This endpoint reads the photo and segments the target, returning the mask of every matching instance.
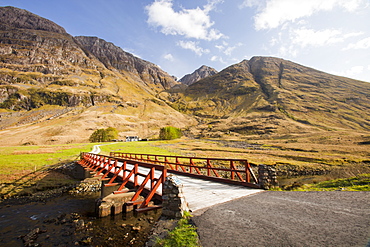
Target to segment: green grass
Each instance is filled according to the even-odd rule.
[[[370,173],[366,174],[362,174],[349,178],[344,178],[331,180],[313,184],[305,184],[294,189],[291,190],[296,191],[334,191],[338,190],[349,191],[370,191]]]
[[[0,183],[16,177],[20,173],[24,174],[29,172],[38,171],[61,162],[69,160],[76,160],[79,156],[80,152],[86,152],[92,149],[93,144],[88,143],[86,144],[77,144],[55,145],[33,146],[23,146],[1,147],[0,150],[0,174],[1,176]]]
[[[0,147],[0,183],[16,181],[21,177],[34,172],[43,170],[54,165],[78,159],[80,152],[87,152],[91,151],[94,145],[101,145],[100,147],[102,151],[101,154],[109,155],[110,152],[116,152],[139,153],[150,154],[179,155],[166,148],[167,141],[156,141],[154,142],[128,142],[106,143],[95,143],[54,145],[32,146],[22,146]]]
[[[18,195],[30,195],[38,191],[54,188],[75,183],[75,181],[64,175],[52,173],[47,169],[78,159],[80,152],[86,152],[92,149],[93,144],[89,143],[85,144],[47,145],[39,146],[22,146],[0,147],[0,194],[1,198],[6,198]]]
[[[179,220],[177,226],[174,230],[170,231],[168,237],[164,239],[157,239],[156,245],[154,246],[175,247],[173,246],[180,247],[198,247],[200,246],[198,242],[198,236],[195,227],[189,223],[189,217],[191,216],[185,216],[185,217]]]
[[[101,152],[101,154],[109,155],[110,152],[122,152],[127,153],[150,154],[173,155],[178,155],[180,154],[175,152],[170,148],[166,147],[166,145],[174,141],[151,141],[147,142],[119,142],[115,143],[103,144],[101,143],[96,145],[102,145],[100,146]]]

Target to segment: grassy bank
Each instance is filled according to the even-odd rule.
[[[50,169],[72,161],[78,159],[80,152],[85,151],[90,151],[93,145],[89,143],[87,144],[50,145],[36,146],[22,146],[2,147],[0,150],[0,194],[1,198],[7,198],[13,196],[29,195],[36,192],[72,184],[76,182],[76,181],[68,177],[50,170]]]
[[[305,184],[297,187],[291,190],[298,191],[333,191],[337,190],[350,191],[370,191],[370,173],[368,174],[361,174],[353,177],[347,178],[336,179],[322,182],[313,184]]]
[[[168,232],[168,234],[166,238],[160,239],[162,238],[158,238],[157,237],[155,246],[158,247],[162,246],[165,247],[171,247],[175,246],[180,247],[199,247],[200,245],[197,234],[196,229],[190,222],[191,214],[187,212],[186,213],[183,218],[178,221],[176,226],[172,231]]]
[[[94,145],[101,145],[102,154],[108,155],[110,151],[125,152],[175,155],[175,153],[161,147],[161,145],[166,145],[166,142],[123,142],[119,143],[92,143],[70,144],[61,145],[21,146],[1,147],[0,152],[0,198],[6,198],[11,196],[28,195],[35,192],[70,184],[76,182],[68,177],[52,171],[50,169],[78,159],[81,152],[87,152],[91,151]]]

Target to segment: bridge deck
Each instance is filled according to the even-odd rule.
[[[204,209],[211,206],[245,196],[264,191],[260,189],[249,188],[241,186],[235,185],[226,184],[222,183],[189,177],[180,175],[176,175],[183,184],[183,191],[185,198],[189,205],[189,209],[193,212]]]
[[[263,191],[262,189],[257,189],[241,186],[228,184],[200,179],[176,174],[180,181],[183,185],[183,193],[185,197],[186,202],[188,203],[189,209],[193,212],[221,203]],[[139,172],[146,174],[149,172],[149,168],[139,167]],[[161,173],[157,171],[155,173],[155,177],[159,179]],[[157,191],[158,195],[162,193],[162,190],[160,186]],[[133,165],[127,163],[127,168],[132,169]],[[140,183],[145,179],[140,176],[139,181]],[[130,179],[131,183],[134,180]]]

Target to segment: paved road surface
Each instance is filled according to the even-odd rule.
[[[365,247],[370,239],[370,192],[346,192],[342,191],[324,192],[278,192],[269,191],[243,197],[229,202],[216,205],[204,210],[196,211],[193,219],[197,227],[202,247],[243,246],[358,246]]]

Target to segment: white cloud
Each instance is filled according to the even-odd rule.
[[[311,15],[320,11],[329,11],[336,7],[340,7],[347,11],[354,11],[363,7],[367,7],[368,5],[367,0],[298,0],[267,0],[263,1],[249,0],[245,0],[241,7],[252,7],[257,6],[258,14],[254,16],[255,29],[258,30],[276,28],[286,22],[298,20],[300,18],[311,16]]]
[[[207,49],[204,49],[198,46],[198,42],[190,41],[185,41],[179,40],[181,41],[177,42],[177,45],[185,49],[186,49],[190,50],[194,52],[199,56],[200,56],[205,53],[209,53],[211,51]]]
[[[216,56],[212,56],[210,60],[213,62],[220,62],[224,64],[228,64],[221,58],[223,57]]]
[[[173,54],[168,54],[164,55],[164,57],[165,59],[170,61],[174,61],[174,59],[172,55]]]
[[[333,74],[338,74],[342,76],[349,77],[351,78],[356,77],[364,71],[364,66],[354,66],[345,71],[337,72],[339,73],[335,73]]]
[[[241,9],[247,7],[251,7],[258,6],[260,8],[262,7],[263,1],[259,0],[244,0],[244,2],[238,6]]]
[[[221,45],[215,45],[216,48],[221,52],[222,52],[226,55],[230,56],[231,54],[237,47],[242,46],[242,43],[238,43],[234,46],[229,46],[227,42],[223,42],[223,44]]]
[[[304,28],[300,28],[300,29],[293,30],[291,34],[292,36],[292,43],[300,45],[301,47],[312,46],[322,46],[335,43],[342,42],[344,41],[344,36],[343,36],[341,31],[333,29],[318,30],[318,31],[311,29]]]
[[[284,56],[296,57],[298,54],[298,50],[295,46],[291,45],[287,46],[282,45],[284,46],[279,47],[278,51],[277,56],[279,56],[286,57]]]
[[[148,23],[153,26],[161,28],[161,32],[167,35],[181,35],[190,38],[209,40],[217,40],[224,36],[224,35],[215,29],[211,28],[214,24],[210,18],[209,13],[220,0],[211,1],[202,9],[198,7],[194,9],[183,9],[177,13],[173,8],[172,0],[156,0],[155,2],[145,7],[148,13]]]
[[[347,44],[349,45],[342,50],[357,49],[369,49],[370,47],[370,37],[366,37],[368,38],[365,38],[355,43],[353,43]]]

